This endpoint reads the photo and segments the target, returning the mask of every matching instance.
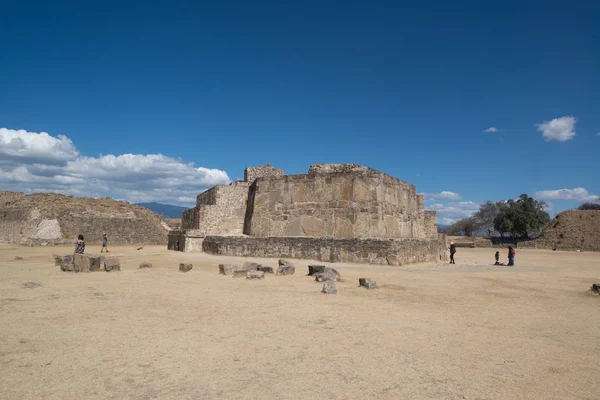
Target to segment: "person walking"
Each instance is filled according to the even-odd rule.
[[[498,250],[495,254],[495,265],[499,265],[499,262],[500,254]]]
[[[450,264],[455,264],[454,255],[456,252],[456,248],[453,242],[450,242]]]
[[[103,235],[102,242],[102,246],[101,253],[104,252],[105,249],[107,253],[108,252],[109,252],[107,248],[107,244],[108,240],[107,235],[105,232]]]
[[[514,260],[516,252],[515,251],[512,246],[508,246],[508,266],[514,266]]]
[[[81,235],[78,235],[78,239],[75,243],[75,253],[78,254],[84,254],[85,247],[85,243],[83,235],[79,234]]]

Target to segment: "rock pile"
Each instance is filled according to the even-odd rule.
[[[188,263],[189,264],[184,263],[180,263],[179,266],[179,271],[182,272],[186,272],[190,271],[193,267],[193,265]]]
[[[118,259],[113,257],[109,258],[102,256],[87,254],[76,254],[70,255],[54,255],[55,266],[60,266],[62,271],[71,272],[84,272],[107,271],[107,272],[114,271],[120,271],[120,263]]]

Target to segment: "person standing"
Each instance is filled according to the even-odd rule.
[[[453,242],[450,242],[450,264],[455,264],[454,255],[456,252],[456,248]]]
[[[101,253],[104,252],[105,249],[107,253],[108,252],[109,252],[107,248],[108,238],[106,233],[103,234],[102,242],[102,246]]]
[[[508,266],[514,266],[515,251],[512,246],[508,246]]]
[[[75,253],[78,254],[84,254],[85,246],[84,238],[82,234],[78,235],[78,239],[75,244]]]
[[[495,254],[495,265],[499,265],[499,262],[500,254],[498,250]]]

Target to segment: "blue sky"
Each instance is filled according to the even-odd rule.
[[[417,191],[428,194],[428,207],[439,210],[440,222],[448,222],[467,214],[485,200],[501,200],[527,193],[550,202],[552,214],[600,195],[598,152],[600,148],[600,5],[596,2],[445,2],[354,1],[334,2],[204,2],[200,1],[38,2],[2,1],[0,47],[0,183],[2,189],[32,191],[50,190],[89,196],[110,196],[131,201],[154,201],[191,205],[194,195],[214,184],[242,178],[244,166],[270,163],[291,173],[303,173],[314,163],[361,163],[417,185]]]

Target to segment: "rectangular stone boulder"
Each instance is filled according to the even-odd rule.
[[[335,282],[331,281],[327,281],[323,283],[322,293],[329,294],[337,294],[337,290]]]
[[[259,264],[252,262],[244,262],[242,269],[246,271],[253,270],[258,270]]]
[[[323,273],[326,267],[325,265],[309,265],[308,268],[309,272],[308,273],[309,276],[312,276],[316,274],[317,273]]]
[[[373,280],[368,278],[360,278],[359,281],[359,285],[362,287],[369,289],[375,289],[376,287],[376,281]]]
[[[179,266],[179,271],[182,272],[186,272],[190,271],[193,267],[193,265],[192,264],[180,263]]]
[[[319,282],[328,281],[335,281],[340,280],[340,276],[338,272],[334,269],[329,267],[325,267],[324,272],[315,273],[314,276],[315,276],[315,280]]]
[[[53,256],[55,261],[55,266],[60,266],[61,270],[64,271],[70,271],[68,272],[74,271],[74,264],[73,255],[69,254],[70,255],[55,255]]]
[[[295,267],[291,266],[288,266],[280,265],[277,271],[277,275],[291,275],[295,273]]]
[[[258,271],[261,271],[265,273],[274,273],[274,272],[273,268],[268,266],[264,266],[260,265],[258,268]]]
[[[120,271],[120,261],[116,258],[108,258],[104,260],[104,267],[105,271],[109,272],[112,271]]]

